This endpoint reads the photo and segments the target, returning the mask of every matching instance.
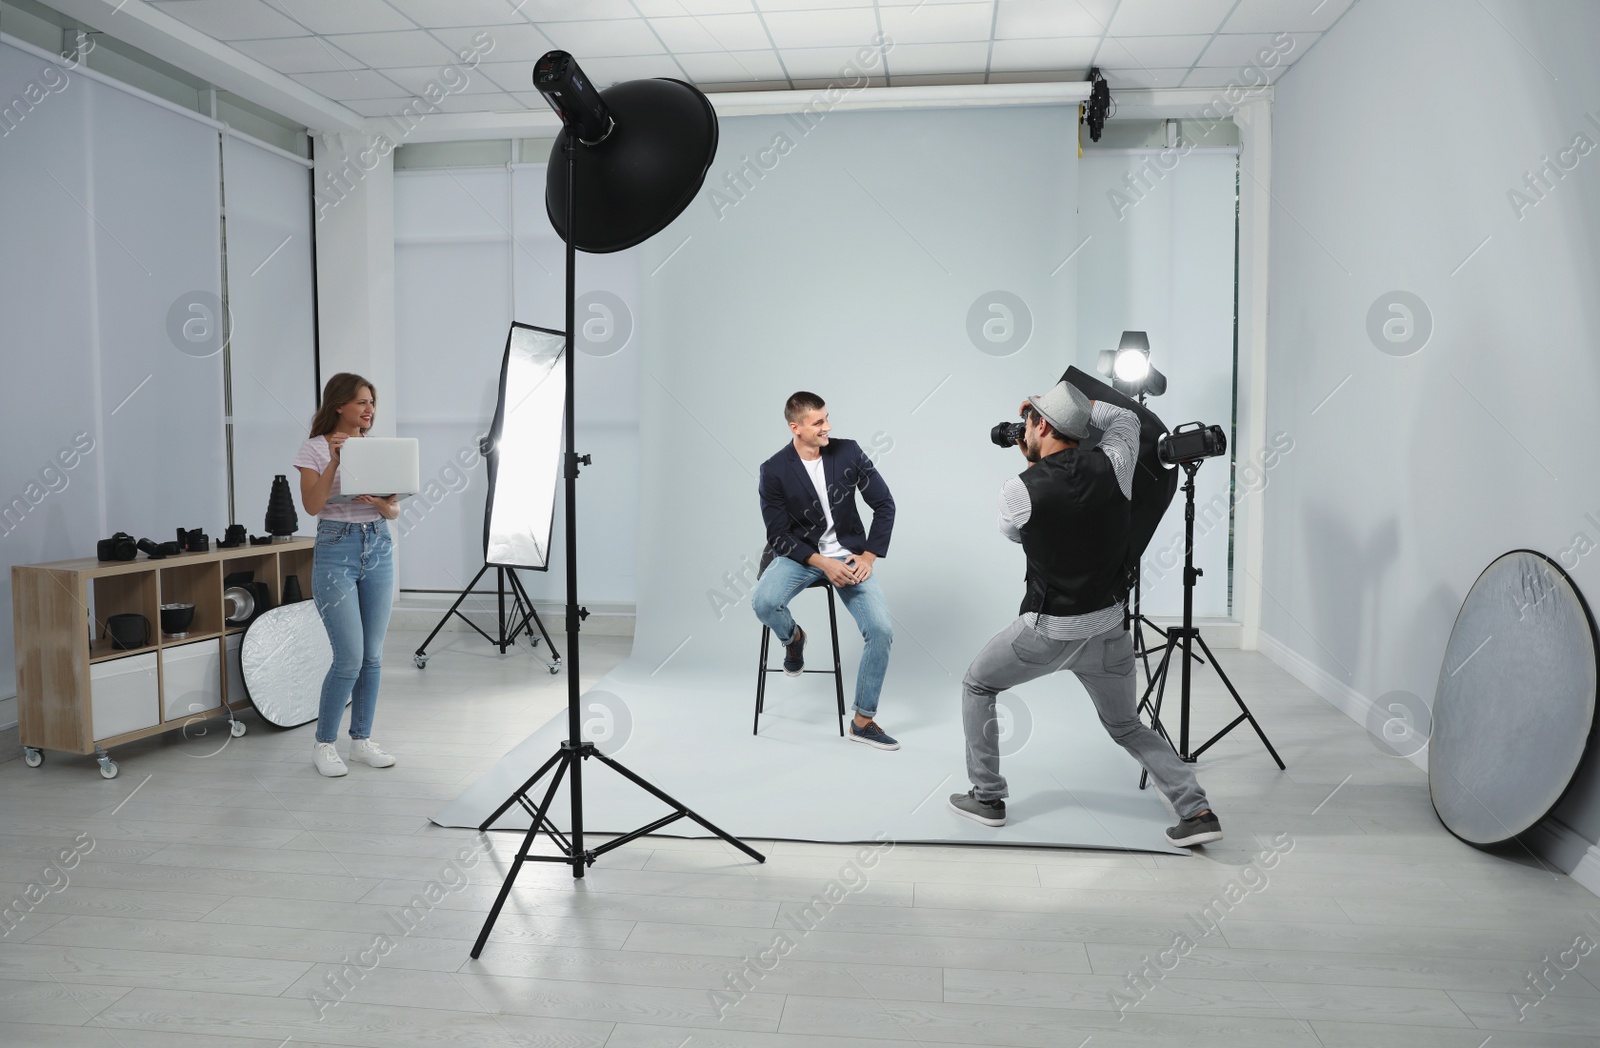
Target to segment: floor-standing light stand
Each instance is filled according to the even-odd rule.
[[[498,648],[502,655],[514,644],[519,634],[526,633],[531,646],[537,647],[541,634],[551,654],[550,660],[543,660],[550,673],[555,674],[560,671],[562,660],[521,581],[515,573],[515,567],[490,564],[486,562],[459,595],[413,655],[414,666],[424,669],[430,657],[425,650],[453,615],[457,617]],[[475,593],[476,584],[492,566],[496,572],[496,594],[498,599],[497,636],[491,636],[458,609],[469,595],[489,595]],[[506,602],[508,583],[512,600],[511,616],[521,616],[514,619],[509,617]],[[540,635],[533,633],[536,626]]]
[[[566,241],[565,307],[566,315],[564,451],[568,736],[555,753],[478,827],[485,831],[515,803],[529,813],[532,821],[470,954],[477,959],[525,861],[570,863],[575,879],[600,855],[685,817],[762,863],[764,856],[711,823],[582,739],[580,719],[580,626],[588,611],[578,605],[576,486],[580,465],[589,465],[590,458],[575,451],[575,261],[578,242],[579,145],[592,149],[626,126],[638,149],[630,154],[612,143],[609,160],[596,160],[595,182],[602,180],[608,163],[636,180],[640,162],[659,167],[669,202],[662,206],[640,191],[624,199],[604,200],[616,229],[582,227],[586,251],[612,251],[631,247],[653,235],[679,214],[699,188],[716,148],[715,114],[700,92],[678,81],[634,81],[610,87],[603,98],[595,92],[570,55],[557,51],[546,54],[535,67],[534,82],[564,122],[556,147],[564,157],[563,220],[558,231]],[[673,809],[669,814],[590,850],[584,847],[582,769],[584,759],[595,758]],[[709,119],[709,142],[703,157],[672,155],[668,145],[706,127],[678,128],[674,109],[687,99],[678,88],[693,93],[703,110],[690,106],[696,119]],[[547,817],[559,787],[570,774],[571,834],[563,834]],[[559,855],[530,855],[539,832],[545,833],[558,849]],[[537,804],[530,794],[541,778],[553,773]],[[552,195],[558,180],[550,178],[546,206],[555,220]]]
[[[1180,655],[1180,716],[1179,741],[1173,748],[1182,760],[1191,762],[1236,727],[1247,720],[1281,770],[1285,768],[1284,763],[1220,666],[1193,621],[1193,592],[1196,580],[1204,573],[1193,564],[1195,508],[1195,476],[1202,461],[1179,462],[1185,473],[1185,547],[1183,625],[1169,628],[1156,673],[1140,702],[1141,709],[1149,703],[1152,691],[1156,694],[1151,708],[1152,725],[1170,744],[1172,739],[1160,720],[1165,689],[1174,652]],[[1240,715],[1192,752],[1189,747],[1191,702],[1191,659],[1197,658],[1192,651],[1192,644],[1198,644],[1241,711]],[[1148,772],[1141,774],[1140,787],[1144,788],[1148,779]]]

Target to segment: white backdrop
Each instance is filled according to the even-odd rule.
[[[396,177],[396,233],[397,388],[395,395],[397,434],[421,440],[423,486],[436,485],[408,504],[401,523],[400,587],[414,590],[460,590],[482,566],[482,529],[486,475],[474,442],[492,420],[506,333],[512,319],[560,331],[565,327],[563,246],[549,225],[544,208],[544,164],[505,168],[400,172]],[[585,469],[579,487],[582,505],[598,510],[586,519],[580,553],[584,600],[630,603],[634,600],[634,519],[637,502],[638,406],[637,316],[638,254],[636,250],[607,255],[577,255],[580,345],[577,366],[579,452],[592,454],[597,468]],[[520,572],[532,596],[564,601],[564,578],[556,573]],[[563,564],[565,545],[558,525],[550,563]]]
[[[1168,392],[1148,404],[1171,427],[1196,420],[1219,425],[1230,435],[1230,456],[1207,461],[1197,474],[1195,564],[1204,571],[1194,590],[1196,616],[1227,616],[1230,533],[1229,499],[1234,380],[1235,241],[1237,154],[1194,151],[1157,157],[1145,151],[1089,151],[1080,162],[1080,238],[1088,237],[1080,256],[1079,366],[1093,373],[1098,350],[1115,348],[1124,329],[1148,331],[1153,364],[1169,378]],[[1181,489],[1142,558],[1143,609],[1149,615],[1181,616],[1184,520]],[[1131,171],[1140,173],[1151,188],[1131,193],[1125,180]],[[1260,497],[1256,470],[1238,486],[1240,492],[1257,487],[1248,497]]]
[[[1020,454],[990,444],[989,426],[1015,417],[1022,396],[1043,391],[1075,358],[1076,263],[1062,264],[1077,243],[1076,108],[832,114],[805,136],[785,117],[723,119],[721,148],[704,191],[676,223],[644,245],[641,507],[639,606],[633,659],[641,667],[744,666],[753,663],[759,630],[747,597],[764,536],[756,491],[758,466],[790,438],[781,413],[787,395],[803,387],[826,398],[836,434],[874,450],[898,508],[893,543],[877,571],[898,627],[886,695],[926,685],[954,689],[971,655],[1018,612],[1025,565],[1020,551],[996,532],[997,489],[1025,466]],[[793,147],[731,204],[730,172],[767,150],[779,135],[794,136]],[[809,595],[796,601],[797,616],[814,632],[823,625]],[[846,665],[855,666],[860,636],[845,616]]]

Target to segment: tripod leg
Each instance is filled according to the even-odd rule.
[[[665,803],[681,812],[726,842],[733,845],[752,858],[764,863],[766,857],[741,841],[706,820],[667,794],[634,773],[613,759],[595,750],[592,755],[638,786]]]
[[[464,600],[472,591],[478,581],[487,570],[489,565],[485,564],[461,592],[451,607],[441,618],[432,631],[415,652],[416,657],[423,657],[427,647],[440,631],[451,616],[456,614],[459,607]]]
[[[548,772],[556,763],[562,759],[562,752],[558,751],[541,766],[539,770],[511,795],[492,813],[482,822],[478,828],[480,832],[487,831],[496,820],[516,802],[518,798],[526,794],[540,778]]]
[[[507,898],[535,840],[567,767],[567,762],[561,760],[569,751],[560,751],[551,761],[563,761],[553,777],[539,806],[522,844],[513,860],[513,864],[482,927],[471,952],[471,958],[478,958]]]
[[[555,649],[532,603],[514,569],[506,569],[512,585],[518,613],[522,615],[517,626],[512,632],[513,641],[518,633],[526,631],[536,658],[540,658],[537,652],[538,638],[534,636],[531,623],[536,623],[547,644],[550,655],[549,660],[541,659],[552,674],[559,672],[561,658]]]
[[[1255,731],[1280,770],[1286,770],[1285,764],[1227,676],[1200,634],[1196,631],[1195,638],[1210,661],[1212,666],[1226,687],[1243,714]],[[1229,729],[1225,729],[1210,741],[1206,743],[1206,748],[1232,728],[1231,724]]]
[[[1151,726],[1171,746],[1171,740],[1160,718],[1166,680],[1171,666],[1171,656],[1178,643],[1176,638],[1168,637],[1155,675],[1148,686],[1144,697],[1136,710],[1136,715],[1147,707],[1151,714]],[[1141,790],[1148,786],[1148,771],[1142,770],[1139,785]],[[1152,689],[1156,692],[1155,702],[1152,706],[1149,701]]]

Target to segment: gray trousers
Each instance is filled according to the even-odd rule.
[[[980,800],[992,800],[1008,797],[1006,780],[999,774],[1000,752],[994,701],[998,692],[1063,669],[1072,670],[1088,692],[1106,732],[1148,771],[1153,782],[1166,795],[1181,818],[1191,818],[1209,806],[1192,769],[1159,734],[1138,719],[1134,651],[1130,633],[1120,625],[1097,636],[1078,640],[1053,640],[1042,637],[1020,616],[992,639],[970,664],[963,682],[963,717],[968,775]]]

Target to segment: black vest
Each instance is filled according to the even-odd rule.
[[[1129,549],[1130,501],[1122,492],[1109,459],[1099,450],[1070,448],[1049,455],[1020,475],[1031,501],[1031,515],[1020,531],[1027,560],[1027,591],[1019,611],[1058,616],[1086,614],[1106,608],[1124,597],[1125,563]]]

